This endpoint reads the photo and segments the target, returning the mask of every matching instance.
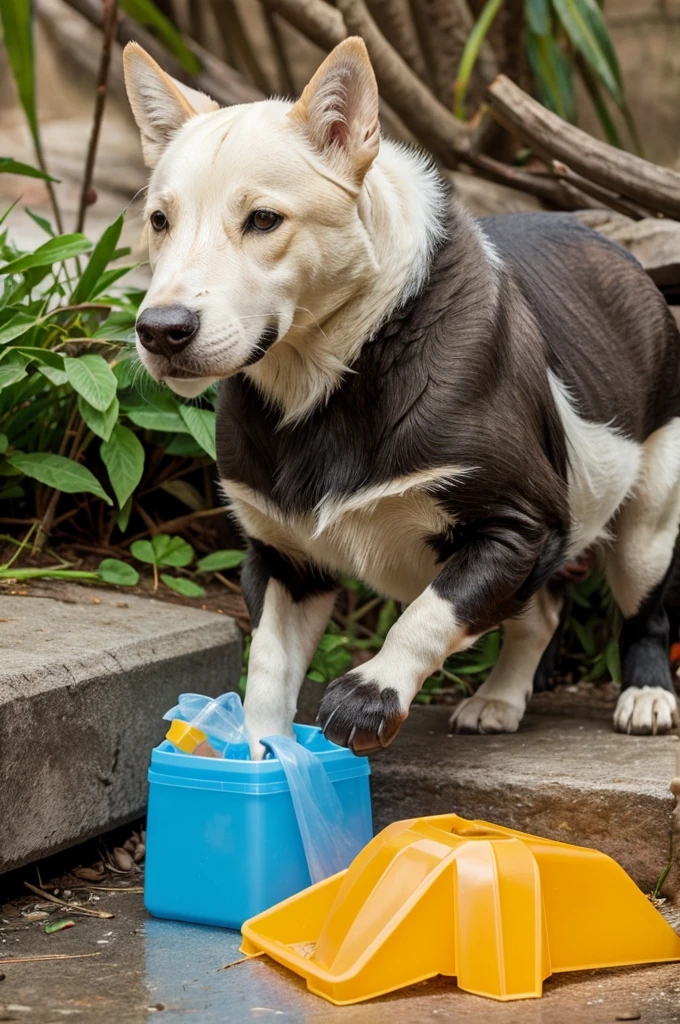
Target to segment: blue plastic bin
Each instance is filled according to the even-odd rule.
[[[257,762],[207,758],[178,753],[166,740],[151,753],[145,881],[145,905],[153,916],[240,929],[242,922],[311,885],[302,842],[284,772],[277,758]],[[294,725],[297,740],[320,756],[341,802],[346,820],[357,840],[356,853],[373,837],[368,760],[328,741],[316,727]]]

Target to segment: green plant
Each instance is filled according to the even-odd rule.
[[[566,120],[575,121],[574,74],[578,72],[593,103],[608,141],[619,148],[623,145],[606,101],[608,96],[622,116],[629,132],[634,149],[639,152],[641,145],[626,98],[619,62],[598,0],[524,0],[525,34],[526,47],[538,99],[547,107]],[[465,98],[470,77],[481,47],[505,0],[487,0],[468,38],[459,64],[454,90],[455,114],[461,118],[466,118]]]

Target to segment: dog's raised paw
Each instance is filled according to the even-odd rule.
[[[517,731],[524,712],[510,703],[497,699],[480,696],[473,696],[464,700],[457,706],[452,715],[449,723],[450,731],[458,733],[479,733],[483,734],[498,733],[511,733]]]
[[[646,686],[642,687],[629,687],[623,690],[618,699],[614,713],[614,727],[616,731],[629,734],[646,735],[657,735],[666,733],[678,724],[678,715],[677,700],[674,694],[662,687]]]
[[[397,691],[389,687],[381,689],[377,682],[365,679],[361,672],[355,670],[344,675],[329,685],[322,699],[317,720],[326,738],[339,745],[348,747],[356,754],[364,754],[372,750],[387,746],[393,740],[408,712],[403,709]]]

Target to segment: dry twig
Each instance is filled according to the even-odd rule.
[[[110,919],[115,917],[115,914],[105,911],[96,910],[92,908],[81,906],[75,906],[67,901],[53,895],[42,889],[37,887],[24,880],[24,886],[42,898],[61,906],[67,907],[72,913],[81,913],[88,916],[93,916],[99,918]]]

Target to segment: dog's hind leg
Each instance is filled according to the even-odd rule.
[[[673,561],[680,517],[680,419],[676,420],[652,434],[644,444],[640,475],[633,495],[623,507],[617,523],[615,541],[606,558],[606,575],[614,596],[624,617],[620,640],[622,689],[614,714],[614,727],[620,732],[650,734],[666,732],[677,723],[677,702],[669,664],[669,626],[664,604],[665,592],[673,572]]]
[[[451,731],[461,733],[509,733],[517,730],[532,692],[534,676],[558,626],[563,599],[561,594],[555,593],[546,585],[535,595],[521,615],[503,622],[504,640],[498,660],[487,679],[473,696],[462,701],[456,708],[450,720]]]

